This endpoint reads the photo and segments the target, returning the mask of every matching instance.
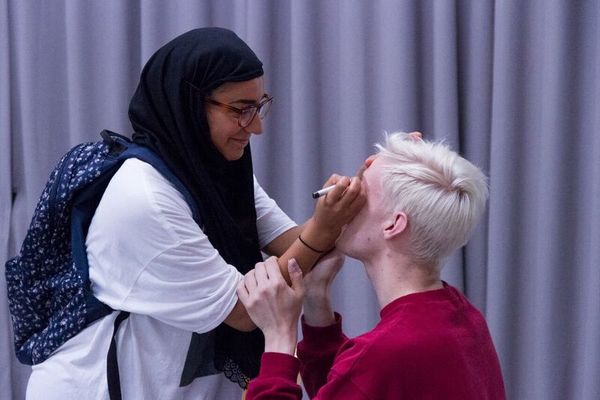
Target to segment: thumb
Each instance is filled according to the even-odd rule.
[[[288,260],[288,270],[291,282],[291,286],[294,291],[298,291],[298,290],[302,291],[304,289],[303,276],[302,272],[298,264],[295,259],[292,258]]]

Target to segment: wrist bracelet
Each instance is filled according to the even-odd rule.
[[[307,244],[301,237],[301,235],[299,235],[298,239],[299,239],[301,243],[314,252],[318,253],[320,254],[326,252],[316,249],[313,247]]]

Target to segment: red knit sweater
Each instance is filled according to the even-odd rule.
[[[295,381],[299,368],[305,388],[311,399],[453,399],[467,400],[504,399],[505,395],[499,362],[484,318],[461,293],[445,283],[442,289],[403,296],[388,304],[381,312],[381,320],[372,331],[350,340],[342,334],[340,315],[336,315],[337,322],[329,327],[317,328],[303,324],[304,340],[298,344],[298,360],[289,355],[277,353],[264,353],[259,376],[251,382],[246,399],[300,399],[303,393]]]

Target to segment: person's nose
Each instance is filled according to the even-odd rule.
[[[246,130],[250,133],[252,133],[258,135],[262,134],[263,130],[263,122],[259,117],[257,114],[252,121],[245,129]]]
[[[368,168],[374,161],[377,158],[378,154],[372,154],[374,155],[370,155],[364,162],[364,165]]]
[[[374,154],[370,156],[363,162],[363,164],[359,169],[357,172],[356,176],[360,177],[362,179],[364,173],[371,165],[376,158],[378,154]]]

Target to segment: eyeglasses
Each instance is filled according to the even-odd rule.
[[[217,101],[209,98],[205,98],[205,102],[234,112],[238,114],[238,125],[243,128],[249,126],[258,114],[259,119],[263,120],[269,111],[274,97],[265,94],[263,98],[259,104],[250,106],[240,109]]]

